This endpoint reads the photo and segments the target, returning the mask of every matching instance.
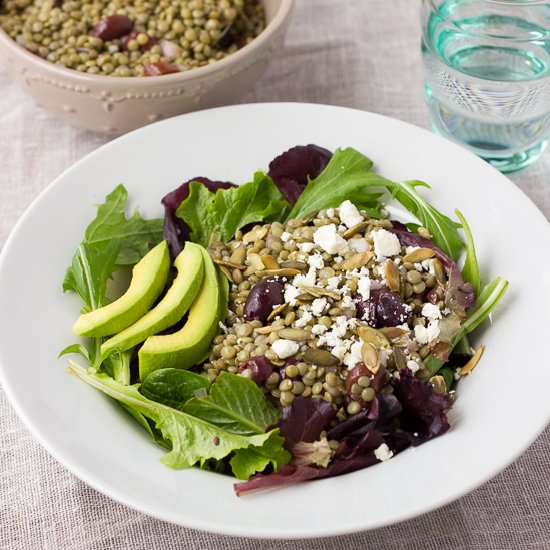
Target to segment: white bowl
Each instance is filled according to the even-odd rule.
[[[360,111],[319,105],[289,104],[259,104],[223,108],[194,113],[152,125],[110,142],[73,166],[44,191],[19,221],[0,257],[0,381],[17,413],[50,453],[84,481],[116,500],[152,516],[186,526],[224,534],[256,537],[291,538],[335,535],[379,527],[424,513],[450,502],[494,476],[525,450],[550,420],[550,371],[545,351],[550,300],[550,229],[543,215],[505,176],[459,146],[407,123]],[[61,286],[65,271],[99,202],[122,181],[130,195],[129,213],[138,205],[145,216],[161,216],[160,197],[190,178],[203,175],[213,179],[245,182],[275,156],[295,144],[316,143],[330,150],[351,145],[373,159],[376,170],[393,180],[422,179],[434,187],[420,191],[438,208],[450,215],[456,207],[468,218],[475,239],[484,281],[498,275],[510,280],[509,290],[493,316],[493,327],[487,323],[476,332],[473,344],[485,343],[486,350],[474,373],[460,382],[450,415],[451,431],[419,447],[408,449],[388,461],[351,474],[239,498],[233,494],[233,478],[196,469],[175,472],[158,461],[164,453],[112,400],[65,372],[65,359],[57,359],[58,351],[76,340],[70,329],[81,303],[74,295],[62,295]]]
[[[23,48],[0,28],[0,54],[7,62],[7,68],[13,79],[42,107],[75,125],[100,132],[118,135],[158,120],[193,111],[231,103],[250,90],[282,48],[285,34],[290,22],[294,0],[262,0],[265,8],[267,26],[264,31],[249,44],[229,56],[210,65],[183,72],[155,77],[119,77],[87,74],[49,62]]]

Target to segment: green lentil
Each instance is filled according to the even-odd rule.
[[[82,2],[65,1],[61,6],[51,0],[9,0],[0,3],[0,25],[12,38],[32,52],[50,61],[75,70],[96,74],[101,65],[101,73],[122,76],[144,76],[146,65],[161,61],[175,66],[181,71],[210,64],[231,54],[260,34],[265,29],[265,17],[263,3],[252,0],[180,0],[176,3],[162,0],[154,2],[142,0],[86,0]],[[126,15],[133,23],[132,38],[125,43],[122,37],[106,40],[90,35],[97,22],[115,14]],[[84,65],[79,54],[86,54],[90,51],[103,54],[114,53],[125,49],[129,54],[126,59],[115,58],[102,64]],[[164,47],[158,44],[151,45],[151,38],[171,42],[170,57],[160,56]],[[77,46],[79,52],[71,51],[71,46]]]
[[[299,371],[297,366],[295,365],[290,365],[286,367],[286,375],[290,378],[294,378],[299,375]]]
[[[374,389],[369,387],[370,388],[365,388],[361,393],[361,399],[366,402],[369,402],[373,400],[376,394],[375,390]]]

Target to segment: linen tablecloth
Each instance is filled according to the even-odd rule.
[[[476,491],[439,510],[401,524],[354,535],[308,541],[268,541],[237,539],[207,534],[167,524],[135,512],[93,490],[59,465],[30,435],[0,391],[0,548],[8,550],[65,549],[255,550],[416,549],[482,549],[550,549],[550,464],[548,459],[550,432],[548,428],[520,459]],[[299,0],[285,47],[243,102],[274,101],[295,101],[334,104],[373,111],[427,127],[428,121],[422,90],[422,70],[419,49],[419,2],[408,0]],[[108,137],[71,127],[36,107],[8,78],[0,68],[0,247],[27,206],[47,184],[81,157],[108,141]],[[548,151],[536,164],[511,178],[549,218],[550,214],[550,155]]]

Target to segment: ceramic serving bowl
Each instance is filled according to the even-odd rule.
[[[101,132],[115,135],[124,133],[152,122],[179,114],[233,102],[250,89],[265,70],[269,62],[282,47],[285,34],[290,21],[294,0],[263,0],[266,16],[266,29],[249,44],[229,56],[210,65],[183,72],[154,77],[120,77],[86,74],[57,65],[43,59],[20,46],[0,28],[0,54],[7,62],[7,68],[11,75],[35,101],[40,106],[75,125]]]

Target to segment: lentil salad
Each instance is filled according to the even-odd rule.
[[[305,480],[339,475],[389,459],[411,445],[418,445],[450,429],[446,414],[453,402],[457,380],[472,371],[482,355],[482,346],[473,354],[466,336],[488,316],[505,292],[507,283],[498,277],[483,287],[469,230],[463,216],[457,212],[466,236],[465,244],[457,233],[458,224],[437,211],[416,193],[421,182],[393,183],[371,172],[372,162],[352,148],[331,152],[312,145],[295,147],[272,161],[268,174],[257,173],[252,181],[240,187],[195,177],[164,197],[165,214],[163,234],[176,258],[189,240],[205,247],[227,283],[226,306],[219,318],[220,333],[213,338],[208,358],[188,371],[163,367],[140,381],[135,374],[135,349],[121,356],[99,357],[92,349],[69,347],[66,352],[80,352],[90,362],[90,372],[70,362],[72,373],[131,408],[156,442],[171,449],[164,461],[176,469],[199,463],[201,467],[232,474],[245,481],[236,485],[237,495]],[[384,216],[379,189],[386,187],[422,224],[407,225]],[[190,425],[211,438],[191,451],[183,451]],[[466,264],[461,274],[455,259],[466,248]],[[161,239],[156,224],[151,244]],[[78,283],[64,287],[80,293]],[[67,277],[74,277],[74,260]],[[192,382],[193,392],[181,390]]]
[[[117,0],[88,0],[82,3],[71,0],[7,0],[0,5],[0,26],[17,42],[31,52],[51,62],[82,72],[101,75],[124,76],[154,76],[188,70],[215,62],[238,50],[259,35],[265,27],[265,17],[262,3],[255,0],[135,0],[128,2]]]

